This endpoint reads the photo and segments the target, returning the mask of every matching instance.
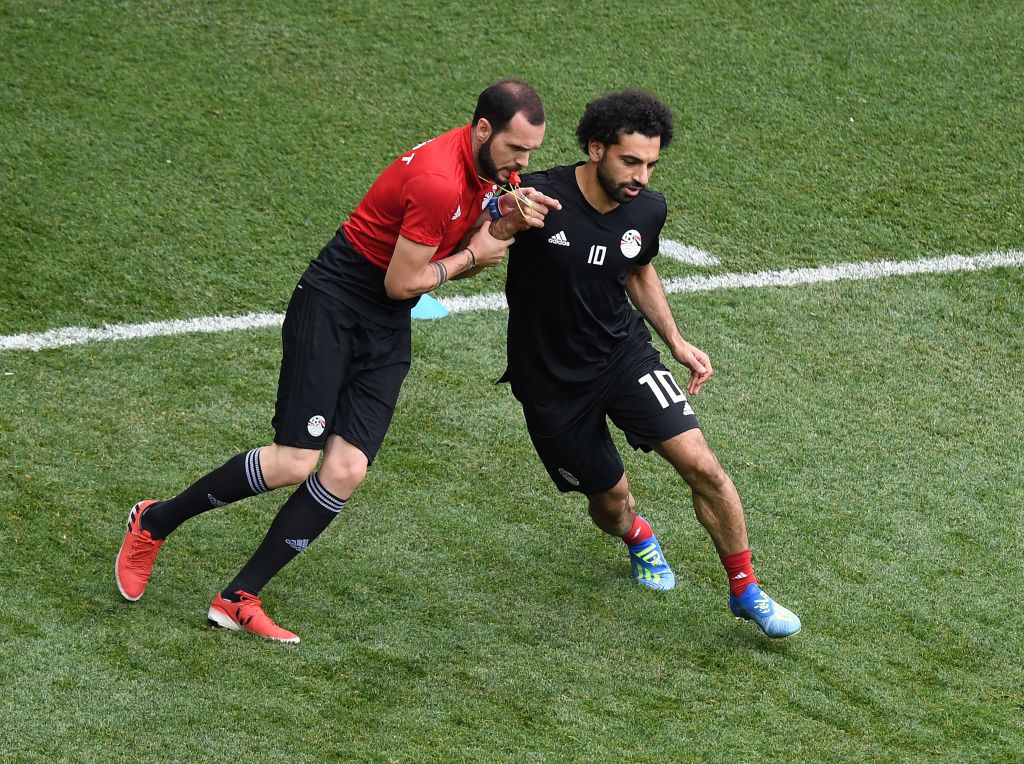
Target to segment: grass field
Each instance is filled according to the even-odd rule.
[[[557,495],[532,452],[518,408],[502,385],[504,313],[476,311],[415,325],[414,364],[382,455],[342,517],[262,593],[271,615],[304,638],[294,649],[207,629],[204,610],[262,537],[283,491],[201,516],[170,538],[144,600],[129,606],[118,596],[111,571],[129,505],[146,496],[167,496],[237,452],[268,442],[280,349],[276,329],[106,342],[35,352],[0,352],[0,761],[705,762],[1018,762],[1024,745],[1024,640],[1021,635],[1024,390],[1024,269],[1005,269],[671,296],[683,333],[710,353],[719,374],[694,402],[706,433],[745,498],[758,577],[805,622],[798,638],[774,644],[728,614],[724,574],[679,482],[655,457],[623,453],[641,509],[653,521],[680,583],[665,597],[632,585],[622,545],[592,529],[579,497]],[[109,3],[8,0],[0,6],[0,335],[283,309],[295,280],[386,163],[413,144],[469,119],[476,93],[499,76],[524,75],[545,97],[550,126],[535,167],[577,160],[572,133],[586,100],[610,89],[635,85],[655,91],[677,110],[678,132],[652,183],[670,199],[667,236],[713,253],[722,265],[700,269],[659,257],[666,278],[1022,249],[1024,245],[1024,10],[1014,2],[667,4],[526,1],[506,9],[462,2]],[[445,287],[441,296],[500,292],[501,269]]]

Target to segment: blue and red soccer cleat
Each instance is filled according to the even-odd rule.
[[[755,584],[749,584],[741,596],[730,595],[730,608],[734,616],[754,622],[768,637],[777,639],[792,636],[801,630],[801,621],[795,613],[778,604]]]
[[[665,559],[657,537],[653,535],[645,541],[632,545],[628,545],[633,577],[638,584],[655,590],[666,591],[673,589],[675,585],[675,576]]]

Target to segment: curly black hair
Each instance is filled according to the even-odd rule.
[[[590,141],[596,140],[607,145],[616,144],[622,134],[637,133],[649,137],[661,136],[661,148],[665,148],[671,143],[673,136],[673,119],[671,110],[651,94],[636,90],[626,90],[621,92],[608,94],[588,103],[576,131],[578,142],[583,151],[587,154]]]

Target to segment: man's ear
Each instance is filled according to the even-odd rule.
[[[480,118],[473,128],[476,137],[480,143],[486,143],[493,133],[493,129],[491,123],[485,118]]]

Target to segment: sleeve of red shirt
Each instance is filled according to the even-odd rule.
[[[422,174],[409,179],[402,188],[401,197],[401,205],[403,213],[400,235],[419,244],[437,247],[441,242],[445,231],[457,209],[461,199],[460,190],[454,186],[450,178],[435,174]]]

